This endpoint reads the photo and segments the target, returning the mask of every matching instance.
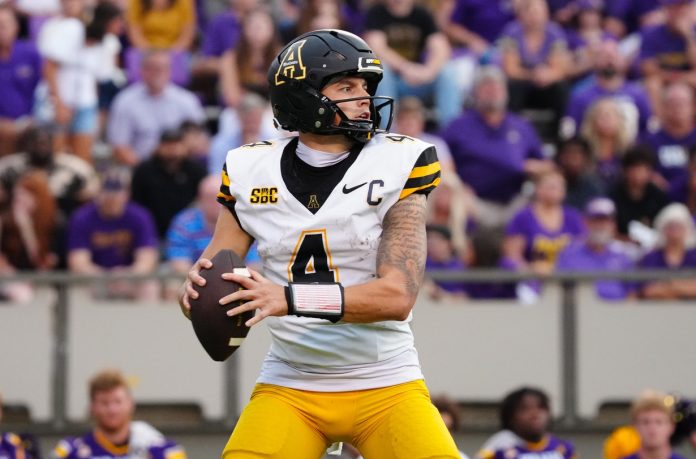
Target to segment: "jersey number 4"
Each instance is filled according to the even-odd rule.
[[[333,265],[325,228],[320,230],[313,230],[303,231],[297,243],[293,252],[292,258],[288,266],[288,277],[291,282],[304,282],[308,283],[317,282],[339,282],[338,269]]]

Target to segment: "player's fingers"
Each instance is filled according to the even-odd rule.
[[[249,300],[255,297],[254,291],[248,290],[239,290],[220,298],[219,303],[221,305],[225,305],[241,300]]]
[[[199,272],[195,270],[190,270],[192,271],[189,271],[188,277],[191,283],[202,287],[206,285],[206,280],[201,276],[200,276]]]
[[[251,268],[247,267],[252,279],[258,282],[263,282],[267,281],[259,272]]]
[[[200,258],[197,263],[199,267],[205,269],[209,269],[213,267],[212,261],[206,258]]]
[[[191,299],[197,299],[199,295],[197,291],[195,290],[191,284],[187,284],[186,289],[186,296]]]
[[[262,306],[255,300],[246,302],[241,305],[231,309],[225,313],[230,317],[238,315],[242,313],[256,309]]]
[[[256,285],[256,281],[246,276],[238,274],[232,273],[223,273],[222,276],[223,279],[240,284],[243,288],[248,289],[252,289]]]

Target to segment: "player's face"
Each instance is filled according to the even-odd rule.
[[[356,77],[344,77],[337,81],[326,85],[322,91],[325,96],[334,101],[345,99],[361,97],[369,97],[367,83],[364,78]],[[355,120],[361,119],[370,120],[371,116],[370,111],[370,99],[363,99],[341,103],[336,104],[342,111],[348,119]]]
[[[133,413],[134,405],[131,397],[125,387],[118,387],[113,389],[96,393],[91,403],[91,414],[98,428],[106,432],[113,432],[121,429],[130,422]]]
[[[674,427],[667,413],[660,410],[650,410],[639,413],[635,420],[635,427],[639,434],[642,447],[649,450],[663,447],[669,444],[669,439],[673,431]]]
[[[547,430],[549,419],[549,412],[543,405],[541,400],[535,395],[529,394],[524,396],[518,407],[514,416],[513,422],[515,429],[522,437],[536,440],[541,438]]]

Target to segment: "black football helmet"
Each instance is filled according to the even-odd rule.
[[[343,134],[360,142],[367,142],[375,133],[388,131],[393,118],[393,100],[388,97],[374,96],[383,71],[381,63],[363,39],[351,33],[340,30],[324,29],[303,34],[291,41],[278,55],[271,64],[268,75],[271,103],[276,124],[285,130],[308,132],[326,135]],[[369,97],[332,100],[323,95],[320,90],[340,76],[361,76],[367,81]],[[370,100],[371,119],[348,119],[336,103],[366,99]],[[386,129],[379,129],[381,121],[380,110],[386,107],[389,111]]]

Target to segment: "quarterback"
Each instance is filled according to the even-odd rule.
[[[276,123],[285,130],[298,131],[298,136],[242,146],[227,153],[218,200],[229,210],[221,212],[211,242],[192,268],[181,291],[180,302],[184,314],[190,314],[189,298],[197,298],[192,285],[205,285],[199,270],[212,267],[209,259],[221,249],[230,248],[243,258],[253,240],[257,242],[264,275],[250,269],[251,278],[228,273],[222,277],[241,284],[245,288],[221,299],[221,305],[241,300],[245,303],[229,311],[230,316],[256,309],[247,326],[266,320],[273,340],[252,395],[222,454],[223,458],[271,458],[294,459],[320,458],[331,443],[345,441],[355,445],[366,459],[459,458],[457,447],[428,395],[408,321],[422,280],[426,256],[425,220],[427,195],[440,182],[440,168],[434,147],[419,140],[379,130],[383,111],[389,113],[384,125],[390,125],[392,100],[374,96],[382,74],[382,64],[362,39],[341,30],[319,30],[297,37],[282,50],[269,68],[270,97]]]

